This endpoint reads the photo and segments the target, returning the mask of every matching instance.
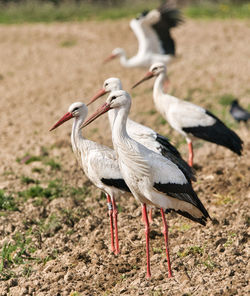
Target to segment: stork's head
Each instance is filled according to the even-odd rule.
[[[154,75],[152,76],[157,76],[161,73],[166,73],[167,69],[165,64],[163,63],[158,62],[153,64],[152,64],[149,70],[149,72],[150,72]]]
[[[120,48],[116,48],[112,51],[111,55],[106,58],[103,62],[104,63],[106,63],[114,59],[115,58],[125,55],[125,53],[124,49]]]
[[[81,117],[83,121],[87,116],[88,112],[88,108],[87,107],[84,103],[80,102],[76,102],[72,104],[71,104],[69,108],[67,113],[54,125],[53,126],[50,130],[51,131],[53,130],[65,122],[69,120],[74,117],[77,118],[77,117]]]
[[[101,89],[92,97],[87,105],[87,106],[94,102],[96,100],[100,97],[109,92],[117,90],[121,90],[122,88],[121,80],[118,78],[110,78],[106,80],[105,79],[103,86],[103,88]]]
[[[109,92],[118,90],[122,90],[122,84],[120,79],[118,78],[112,78],[114,77],[110,78],[104,81],[103,88],[104,90],[105,88],[106,92]]]
[[[165,74],[167,70],[166,65],[163,63],[158,62],[153,64],[152,64],[148,71],[142,79],[132,86],[132,88],[134,88],[143,82],[153,77],[160,75],[162,73],[164,73]]]
[[[129,107],[131,104],[131,98],[129,94],[126,91],[122,90],[115,90],[117,91],[112,91],[108,97],[106,101],[106,104],[110,106],[110,109],[113,109],[128,105]]]
[[[118,57],[125,54],[125,53],[124,49],[120,48],[116,48],[112,51],[112,55],[116,57]]]
[[[126,91],[122,90],[115,90],[117,91],[112,91],[108,97],[105,103],[93,114],[82,124],[81,128],[85,127],[86,126],[103,114],[110,110],[111,109],[115,109],[120,108],[125,106],[128,108],[130,108],[131,102],[131,98],[129,94]]]

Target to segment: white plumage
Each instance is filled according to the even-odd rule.
[[[182,21],[178,10],[174,9],[170,9],[167,5],[160,6],[160,8],[144,12],[138,17],[131,20],[130,25],[138,41],[138,51],[136,55],[128,59],[123,48],[116,48],[112,51],[112,55],[105,60],[106,62],[116,57],[120,57],[120,63],[125,67],[147,67],[156,62],[162,62],[166,64],[170,62],[175,55],[175,43],[170,33],[170,29],[178,25]]]
[[[150,68],[143,79],[142,79],[132,87],[135,87],[142,82],[156,76],[153,91],[153,97],[156,108],[169,123],[172,127],[185,137],[189,147],[189,163],[191,167],[193,164],[193,152],[191,136],[197,137],[222,146],[226,147],[241,156],[242,146],[243,143],[237,134],[225,126],[224,123],[211,113],[205,109],[192,103],[184,101],[163,92],[163,86],[166,76],[166,66],[162,63],[155,63]]]
[[[146,205],[153,205],[160,208],[163,216],[163,209],[172,210],[204,225],[209,215],[192,188],[191,182],[175,164],[169,160],[142,145],[129,137],[126,128],[126,123],[131,104],[131,100],[129,94],[122,90],[111,92],[105,104],[94,114],[83,123],[82,127],[87,125],[99,116],[111,109],[116,109],[115,116],[112,128],[112,139],[114,148],[117,153],[119,166],[123,177],[135,198],[142,203],[143,207],[144,218],[146,225],[147,259],[148,266],[147,271],[147,276],[150,277],[149,253],[148,239],[149,241],[149,226],[146,211]],[[168,257],[167,238],[167,230],[165,226],[165,237],[167,257]],[[168,258],[169,268],[169,277],[171,274],[170,262]]]
[[[128,118],[126,124],[127,131],[129,136],[135,140],[149,149],[155,152],[160,154],[174,162],[186,175],[193,180],[195,179],[192,171],[186,162],[182,159],[180,154],[176,148],[171,144],[167,138],[159,134],[152,129],[144,125],[138,123]],[[109,92],[117,90],[122,90],[122,84],[119,78],[109,78],[103,83],[103,88],[98,91],[97,94],[92,97],[87,105],[89,105],[97,99],[103,95]],[[112,128],[113,125],[116,111],[111,109],[108,113],[109,121]]]
[[[89,178],[92,183],[106,194],[108,202],[110,218],[112,251],[119,253],[118,235],[117,226],[117,211],[115,203],[115,199],[125,191],[129,192],[129,190],[121,175],[117,160],[116,153],[110,148],[87,139],[82,136],[80,128],[86,117],[88,112],[87,106],[79,101],[69,106],[68,112],[50,129],[52,130],[71,118],[74,118],[72,129],[71,138],[72,148],[75,155],[86,176]],[[114,249],[113,240],[113,219],[114,219],[116,238],[116,246]],[[110,196],[112,201],[112,206],[110,203]]]

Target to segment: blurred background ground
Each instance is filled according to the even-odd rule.
[[[82,22],[0,25],[1,62],[0,77],[1,138],[0,197],[0,261],[0,295],[155,295],[246,295],[248,291],[248,249],[247,245],[249,220],[249,125],[235,123],[228,112],[230,103],[235,96],[245,108],[250,108],[249,95],[250,51],[247,38],[250,34],[250,20],[238,19],[186,19],[183,25],[173,30],[177,45],[177,59],[169,68],[170,85],[168,91],[176,96],[199,104],[213,112],[238,133],[245,142],[243,156],[239,158],[226,149],[201,141],[195,143],[195,160],[198,181],[193,185],[214,220],[204,228],[176,215],[168,215],[170,230],[170,250],[175,278],[168,279],[160,216],[156,210],[151,236],[152,278],[149,282],[145,277],[146,264],[144,230],[140,217],[140,208],[132,197],[124,196],[119,199],[119,232],[121,240],[121,255],[117,257],[110,253],[109,230],[105,198],[87,180],[76,163],[70,144],[71,123],[67,123],[51,134],[48,129],[65,113],[72,102],[79,100],[85,102],[101,87],[104,80],[110,76],[122,78],[124,89],[129,91],[132,84],[143,76],[145,71],[138,69],[123,69],[117,60],[104,66],[101,61],[117,46],[125,48],[130,56],[136,52],[137,45],[126,18],[121,20],[90,20]],[[134,99],[130,117],[169,137],[187,159],[187,147],[182,137],[175,133],[155,110],[152,99],[152,82],[149,81],[131,92]],[[83,131],[85,136],[110,146],[111,140],[107,118],[102,117]],[[90,107],[91,113],[102,103],[104,99]]]

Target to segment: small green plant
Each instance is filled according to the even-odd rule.
[[[42,161],[42,157],[41,156],[37,156],[31,155],[27,153],[22,157],[21,158],[17,158],[17,162],[27,164],[31,164],[29,163],[35,162]]]
[[[84,199],[89,193],[89,191],[88,187],[84,186],[82,187],[72,187],[68,188],[70,189],[70,195],[73,196],[79,196]],[[105,195],[104,196],[105,198]]]
[[[198,246],[192,246],[190,247],[178,252],[177,255],[182,258],[183,257],[185,257],[192,254],[192,255],[199,254],[197,255],[202,255],[204,251],[204,249],[202,247]]]
[[[154,254],[161,254],[163,251],[161,248],[153,247],[153,250]]]
[[[0,210],[14,211],[18,211],[19,210],[13,197],[14,196],[8,195],[6,195],[3,190],[0,190]]]
[[[154,109],[152,109],[146,112],[147,114],[145,115],[153,115],[157,113],[158,112]]]
[[[57,162],[52,159],[50,159],[46,161],[45,160],[44,164],[50,166],[51,169],[54,170],[60,170],[61,168],[61,164]]]
[[[228,247],[232,245],[233,244],[233,240],[236,236],[236,233],[229,233],[227,241],[224,243],[224,247]]]
[[[53,249],[47,256],[43,258],[40,258],[36,261],[39,263],[43,263],[41,264],[46,265],[46,263],[57,258],[58,254],[58,250],[57,249]]]
[[[151,295],[154,296],[163,296],[164,295],[161,289],[157,289],[156,291],[151,292]]]
[[[77,44],[76,40],[66,40],[60,43],[61,48],[62,47],[71,47]]]
[[[32,241],[31,237],[26,234],[21,233],[17,232],[13,237],[12,236],[13,242],[9,242],[4,244],[0,255],[0,273],[1,273],[6,269],[10,268],[13,265],[17,265],[24,264],[26,261],[31,260],[36,260],[36,258],[32,257],[31,254],[35,252],[36,248]]]
[[[186,223],[184,223],[180,225],[179,230],[184,232],[189,230],[191,227],[191,225]]]
[[[22,176],[21,179],[21,183],[24,184],[28,185],[31,184],[39,184],[39,181],[37,180],[33,180],[35,179],[26,176]]]
[[[159,115],[156,120],[156,124],[159,125],[165,125],[167,121],[160,115]]]
[[[124,211],[123,207],[119,204],[117,206],[118,213],[120,213]]]
[[[10,171],[4,171],[2,175],[5,176],[14,175],[15,174],[14,171],[8,170]]]
[[[226,106],[230,105],[235,98],[236,97],[230,94],[225,94],[221,96],[219,100],[219,102],[222,106]]]
[[[40,174],[45,170],[42,168],[35,167],[37,168],[32,168],[32,172],[34,173],[38,173]]]
[[[46,223],[42,225],[42,230],[44,231],[45,235],[50,237],[54,235],[56,233],[62,228],[62,224],[60,219],[59,218],[56,214],[51,214],[48,218]]]
[[[73,227],[75,224],[76,223],[80,220],[80,215],[77,214],[74,210],[62,209],[60,211],[62,214],[62,219],[61,217],[62,222],[63,222],[68,226]]]
[[[24,266],[22,273],[23,276],[28,277],[31,275],[32,271],[32,267],[29,265],[25,265],[27,266]]]
[[[71,291],[70,296],[81,296],[83,295],[76,291],[73,292],[72,293]]]
[[[41,186],[37,185],[35,186],[33,186],[28,189],[18,193],[19,196],[24,198],[26,200],[30,198],[40,197],[44,196],[44,190]]]
[[[215,199],[215,203],[216,205],[231,204],[235,203],[235,201],[231,195],[213,194],[215,195],[213,196],[217,199]]]
[[[122,274],[121,277],[122,281],[123,280],[127,278],[127,275],[126,274]]]
[[[36,185],[31,187],[26,190],[19,192],[18,195],[26,200],[30,198],[41,197],[48,198],[46,199],[52,200],[61,196],[63,190],[61,180],[53,180],[55,181],[50,181],[47,187],[44,188],[39,185]]]
[[[207,257],[209,258],[202,263],[207,267],[207,268],[211,270],[215,267],[216,267],[216,266],[215,262],[212,261],[210,257],[210,256]]]

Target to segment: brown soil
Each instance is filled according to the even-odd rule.
[[[118,257],[110,253],[110,236],[105,198],[87,180],[76,163],[70,144],[70,122],[51,133],[47,130],[65,113],[72,102],[81,100],[85,102],[99,89],[106,78],[116,76],[121,78],[125,89],[129,90],[132,84],[143,76],[144,71],[139,69],[123,69],[117,60],[104,66],[100,62],[117,46],[124,47],[131,56],[136,50],[136,43],[126,21],[96,23],[92,22],[66,24],[6,26],[0,26],[1,58],[0,81],[1,132],[0,169],[0,189],[14,196],[20,211],[0,212],[0,247],[13,243],[17,234],[26,237],[25,244],[34,247],[22,255],[23,262],[14,262],[14,258],[19,256],[18,250],[11,252],[12,263],[4,261],[0,278],[0,295],[72,295],[247,295],[249,291],[248,280],[249,271],[247,242],[248,238],[249,212],[248,205],[250,194],[249,186],[250,154],[249,126],[235,123],[228,113],[229,106],[219,105],[221,95],[230,94],[239,98],[242,105],[248,106],[250,91],[249,87],[250,49],[246,36],[250,36],[250,23],[243,21],[188,21],[174,32],[178,47],[178,58],[169,68],[170,83],[169,91],[178,97],[191,100],[213,111],[236,130],[245,143],[243,157],[238,157],[226,149],[200,141],[195,145],[195,161],[197,169],[197,181],[193,186],[214,220],[203,227],[176,215],[167,215],[170,231],[170,252],[174,277],[168,280],[161,218],[157,210],[151,229],[151,260],[152,276],[150,280],[145,279],[146,262],[144,229],[140,215],[140,208],[132,196],[121,196],[119,203],[119,229],[121,253]],[[148,125],[164,135],[168,135],[186,157],[186,146],[182,138],[170,129],[153,110],[152,93],[152,82],[148,82],[131,93],[134,97],[131,118]],[[40,186],[47,187],[50,180],[60,179],[62,192],[55,199],[41,198],[23,198],[17,193],[33,186],[22,183],[22,175],[40,181]],[[108,122],[104,116],[84,130],[87,137],[111,146]],[[24,156],[28,154],[53,159],[61,164],[61,169],[54,170],[44,162],[39,161],[25,164]],[[84,196],[70,194],[69,187],[79,188],[83,186],[87,189]],[[92,113],[101,102],[96,102],[90,109]]]

